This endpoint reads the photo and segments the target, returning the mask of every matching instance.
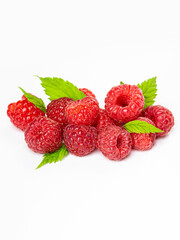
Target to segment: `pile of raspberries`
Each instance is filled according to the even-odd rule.
[[[90,153],[97,148],[101,151],[104,156],[112,160],[121,160],[128,156],[132,149],[143,150],[147,150],[153,147],[156,138],[164,136],[170,131],[174,124],[174,118],[171,112],[165,107],[158,105],[149,106],[143,109],[145,102],[142,91],[138,86],[133,85],[124,84],[113,87],[107,94],[105,100],[105,109],[101,109],[95,96],[91,91],[85,88],[78,89],[87,96],[82,99],[76,101],[67,97],[63,97],[52,101],[47,105],[47,114],[38,108],[23,95],[20,101],[8,105],[7,114],[13,124],[18,128],[24,131],[25,136],[25,140],[29,148],[38,153],[51,153],[60,149],[63,143],[69,152],[77,156],[84,156]],[[147,122],[162,130],[164,132],[156,133],[130,133],[122,126],[126,123],[133,120],[138,120]]]

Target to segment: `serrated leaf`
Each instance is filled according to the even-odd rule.
[[[146,122],[147,121],[133,120],[135,121],[131,121],[125,124],[124,127],[128,132],[133,133],[152,133],[163,132],[163,131],[157,128],[153,125]]]
[[[123,85],[125,83],[121,81],[120,80],[120,85]]]
[[[68,153],[68,151],[65,146],[64,143],[61,148],[58,150],[52,153],[47,153],[43,155],[43,159],[41,163],[40,163],[36,169],[37,169],[43,166],[48,163],[49,163],[49,164],[53,162],[55,163],[62,160]]]
[[[87,96],[74,85],[71,82],[63,80],[62,78],[52,77],[54,78],[47,77],[45,78],[39,77],[40,81],[41,79],[41,84],[44,89],[45,93],[48,95],[50,100],[59,99],[57,98],[67,97],[71,98],[75,100],[81,99]]]
[[[144,108],[147,108],[145,107],[150,106],[154,104],[156,96],[157,96],[156,91],[157,93],[157,85],[156,81],[157,77],[154,77],[145,81],[140,84],[137,84],[138,87],[141,88],[142,91],[144,96],[145,102]]]
[[[46,113],[46,108],[44,103],[42,99],[28,93],[20,87],[19,87],[24,94],[28,101],[30,101],[32,103],[38,108]]]

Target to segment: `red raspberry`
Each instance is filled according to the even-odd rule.
[[[91,126],[79,125],[70,124],[68,125],[67,125],[64,131],[64,142],[66,147],[68,151],[75,155],[80,156],[84,156],[88,154],[94,150],[96,146],[97,136],[97,132],[96,128]]]
[[[106,98],[105,99],[105,108],[109,116],[115,120],[119,122],[127,122],[136,119],[140,114],[143,108],[144,104],[144,97],[141,89],[135,85],[131,85],[123,84],[112,88],[107,94]]]
[[[121,160],[127,156],[131,151],[132,143],[130,133],[128,132],[124,129],[117,126],[108,126],[108,127],[102,130],[98,135],[97,146],[98,148],[103,154],[105,156],[112,160]]]
[[[113,119],[112,119],[109,117],[104,109],[99,109],[99,114],[97,120],[96,127],[98,131],[98,132],[105,128],[106,127],[112,125],[114,125],[114,123]]]
[[[155,126],[163,131],[162,133],[156,133],[156,136],[165,136],[171,129],[174,125],[174,118],[172,113],[171,112],[171,111],[164,107],[159,105],[155,105],[153,106],[149,106],[143,111],[142,115],[152,120],[155,124]]]
[[[75,101],[69,104],[65,109],[67,118],[69,123],[80,125],[93,125],[96,123],[99,111],[99,105],[96,99],[95,99],[91,97],[85,97],[85,98]]]
[[[157,135],[153,133],[147,134],[149,133],[131,133],[132,143],[132,148],[139,150],[147,150],[152,148],[154,144],[156,136]],[[136,118],[138,119],[136,120],[145,121],[150,124],[155,125],[150,119],[143,117],[138,117],[140,118]]]
[[[26,95],[22,95],[21,100],[26,100],[28,99],[24,96]],[[31,93],[31,95],[32,95],[32,94]]]
[[[93,92],[86,88],[79,88],[79,90],[83,92],[86,96],[89,96],[95,98],[97,97],[92,93]]]
[[[48,117],[60,123],[63,130],[68,123],[67,119],[65,115],[65,107],[74,100],[67,97],[62,97],[64,98],[55,99],[57,100],[52,100],[47,106],[47,117]]]
[[[45,117],[39,117],[34,120],[34,121],[30,123],[29,127],[26,129],[25,134],[25,140],[29,148],[38,153],[48,153],[53,152],[59,149],[62,145],[62,134],[61,125],[57,122],[49,118]]]
[[[13,124],[18,128],[24,131],[33,120],[39,116],[45,116],[45,113],[34,105],[34,104],[30,102],[24,97],[21,98],[25,100],[19,100],[18,102],[14,103],[12,103],[8,105],[7,114]]]

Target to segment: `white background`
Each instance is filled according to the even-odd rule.
[[[179,107],[180,51],[180,28],[179,1],[139,1],[93,1],[68,0],[50,1],[7,1],[0,3],[0,140],[1,155],[0,180],[0,239],[7,240],[25,240],[48,239],[59,240],[86,239],[139,240],[180,239],[180,172],[179,141],[180,131],[179,127],[180,115]],[[167,137],[157,140],[153,149],[145,152],[133,151],[126,160],[119,162],[109,161],[98,150],[86,157],[80,158],[69,155],[61,162],[45,166],[38,170],[34,170],[43,157],[28,149],[24,141],[23,132],[13,127],[6,115],[7,105],[11,102],[17,101],[23,95],[17,87],[20,86],[29,92],[43,98],[47,105],[48,101],[40,85],[40,81],[33,75],[61,77],[74,83],[79,87],[86,87],[91,89],[96,95],[102,108],[104,104],[104,99],[107,92],[121,81],[131,84],[136,84],[157,75],[158,89],[158,94],[156,102],[170,109],[175,117],[175,126]]]

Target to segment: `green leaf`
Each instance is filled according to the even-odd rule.
[[[145,99],[145,103],[144,108],[147,108],[145,107],[150,106],[154,104],[156,96],[157,96],[156,91],[157,93],[157,85],[156,81],[157,77],[154,77],[145,81],[140,84],[137,84],[138,87],[141,88],[142,91]]]
[[[81,99],[87,96],[74,85],[71,82],[63,80],[62,78],[53,77],[53,78],[48,77],[44,78],[36,76],[41,80],[41,84],[44,89],[45,93],[48,95],[50,100],[59,99],[57,98],[67,97],[71,98],[75,100]]]
[[[43,155],[43,159],[41,163],[40,163],[36,169],[37,169],[43,166],[48,163],[49,163],[49,164],[53,162],[55,163],[62,160],[68,153],[68,151],[65,146],[64,143],[61,148],[58,150],[52,153],[47,153]]]
[[[46,113],[46,108],[44,103],[42,99],[28,93],[20,87],[19,87],[24,94],[28,101],[30,101],[32,103],[38,108]]]
[[[121,81],[120,80],[120,85],[123,85],[125,83]]]
[[[124,127],[128,132],[133,133],[133,132],[136,133],[150,133],[163,132],[163,131],[157,128],[153,125],[146,122],[147,121],[133,120],[135,121],[131,121],[125,124]]]

